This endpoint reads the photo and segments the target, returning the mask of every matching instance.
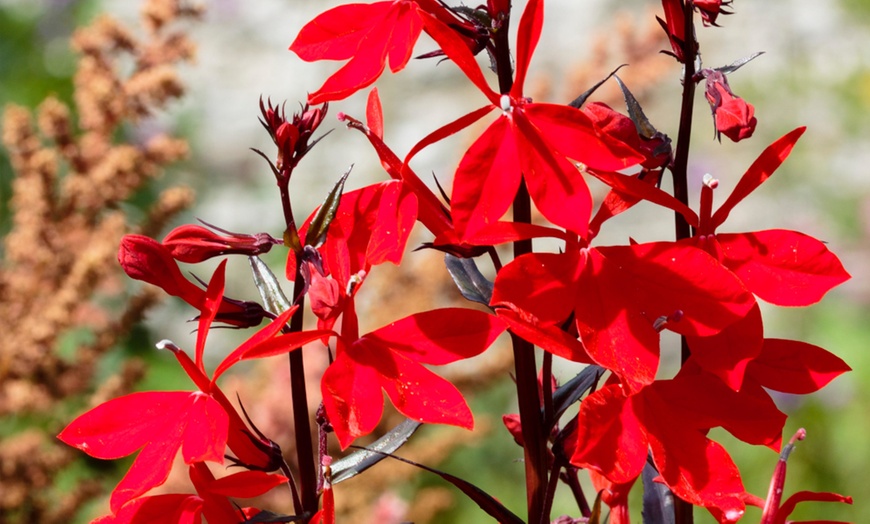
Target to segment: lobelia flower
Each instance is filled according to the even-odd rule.
[[[75,419],[57,436],[60,440],[96,458],[117,459],[140,450],[129,471],[112,493],[110,504],[115,515],[128,502],[165,482],[175,456],[180,449],[186,464],[206,461],[223,463],[227,446],[237,455],[232,461],[247,468],[270,471],[278,468],[283,459],[277,446],[254,430],[250,430],[216,383],[221,374],[238,361],[288,353],[331,332],[316,331],[278,335],[296,308],[291,308],[252,336],[222,361],[210,379],[203,366],[204,347],[209,327],[219,312],[224,284],[225,260],[215,272],[205,293],[197,336],[195,362],[171,342],[163,341],[157,346],[171,350],[199,391],[151,392],[134,393],[114,399],[100,405]]]
[[[754,115],[754,107],[743,99],[733,94],[724,73],[714,70],[708,70],[705,75],[706,79],[705,96],[711,108],[714,118],[714,123],[717,139],[721,140],[722,133],[734,142],[751,137],[757,124],[757,120]]]
[[[581,402],[577,428],[577,443],[571,463],[597,472],[616,485],[630,485],[640,474],[650,452],[662,480],[675,495],[695,505],[707,507],[720,522],[735,522],[744,512],[744,490],[737,468],[723,447],[706,436],[708,430],[714,427],[723,427],[741,440],[778,449],[781,429],[786,417],[771,402],[735,392],[699,369],[682,371],[672,380],[658,380],[633,395],[613,380]],[[616,497],[617,505],[627,504],[627,499]]]
[[[455,173],[450,205],[453,224],[459,238],[466,240],[485,227],[498,222],[510,206],[524,179],[535,205],[549,221],[585,236],[592,207],[591,194],[580,173],[568,159],[606,170],[624,169],[643,161],[643,156],[615,137],[600,134],[586,114],[575,108],[561,105],[531,102],[523,93],[525,78],[531,58],[539,39],[543,21],[543,0],[531,0],[526,6],[519,24],[516,52],[516,72],[510,92],[499,94],[490,89],[473,55],[452,30],[432,18],[423,20],[427,30],[444,52],[487,97],[489,104],[462,117],[428,135],[410,151],[405,160],[406,164],[423,148],[465,128],[495,109],[502,113],[467,150]]]
[[[322,277],[312,272],[315,280],[308,292],[318,317],[328,311],[329,317],[321,317],[321,321],[331,326],[341,314],[341,333],[337,335],[336,356],[322,377],[321,386],[324,407],[329,421],[343,450],[355,439],[374,430],[383,414],[383,390],[398,411],[409,418],[422,422],[454,425],[470,429],[473,425],[472,415],[461,393],[450,383],[427,369],[422,364],[443,365],[474,356],[484,351],[506,327],[495,317],[484,312],[458,308],[444,308],[411,315],[360,337],[353,297],[364,280],[361,274],[347,287],[331,286],[319,281]]]
[[[342,99],[375,82],[385,69],[388,59],[391,72],[395,73],[403,69],[410,59],[413,48],[424,27],[424,19],[437,18],[441,23],[454,29],[467,47],[479,50],[477,30],[471,23],[456,16],[442,4],[435,0],[389,0],[367,4],[358,3],[342,5],[325,11],[303,27],[289,48],[304,61],[334,60],[347,60],[346,64],[324,82],[320,88],[309,95],[308,103],[313,104]]]

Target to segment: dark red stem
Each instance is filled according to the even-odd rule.
[[[683,86],[679,130],[674,159],[671,169],[673,177],[674,195],[681,203],[688,204],[688,176],[687,171],[696,85],[694,80],[697,51],[693,21],[693,0],[685,0],[683,4],[684,28],[684,37],[682,47],[682,54],[684,59]],[[693,524],[693,505],[675,497],[674,504],[675,524]],[[677,241],[692,237],[691,227],[681,213],[675,213],[675,229]],[[681,336],[681,355],[683,363],[687,360],[690,354],[686,338]]]

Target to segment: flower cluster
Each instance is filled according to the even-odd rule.
[[[792,230],[720,232],[733,208],[776,172],[805,130],[799,127],[769,145],[738,179],[733,191],[714,212],[712,199],[719,180],[705,176],[697,211],[689,207],[685,192],[687,141],[675,144],[652,126],[625,85],[628,115],[584,98],[567,105],[532,101],[525,89],[527,73],[543,29],[544,0],[528,0],[518,20],[514,51],[507,34],[513,20],[509,2],[494,0],[475,8],[453,8],[434,0],[389,0],[367,4],[348,4],[326,11],[303,28],[289,49],[303,59],[348,61],[312,93],[299,114],[288,117],[282,108],[261,104],[262,122],[277,146],[273,158],[263,153],[279,183],[285,219],[283,240],[183,225],[161,242],[132,234],[124,239],[118,258],[129,276],[161,287],[200,311],[194,360],[170,342],[164,341],[196,386],[196,391],[138,393],[108,402],[77,418],[59,437],[97,458],[117,458],[140,450],[135,463],[113,493],[110,522],[139,522],[154,512],[178,515],[177,522],[244,522],[259,510],[234,507],[227,497],[250,497],[285,482],[293,489],[295,519],[322,522],[335,520],[331,488],[336,471],[326,442],[333,433],[342,451],[381,422],[385,394],[395,408],[414,422],[472,427],[473,416],[459,389],[429,369],[479,355],[509,330],[514,351],[519,412],[504,421],[525,453],[529,522],[548,522],[556,482],[588,469],[614,524],[629,522],[627,493],[641,476],[650,493],[658,486],[681,503],[703,506],[721,523],[739,521],[747,505],[760,502],[746,491],[730,454],[707,433],[721,427],[745,443],[780,449],[786,416],[775,407],[770,390],[803,395],[817,390],[850,368],[836,356],[808,343],[765,337],[759,300],[790,307],[811,305],[850,276],[822,241]],[[298,228],[285,184],[313,144],[327,107],[376,82],[388,63],[395,74],[407,64],[419,35],[425,31],[439,46],[434,55],[453,62],[482,95],[481,107],[428,134],[401,159],[386,143],[378,91],[370,91],[365,122],[341,113],[338,118],[369,139],[390,179],[345,193],[346,175]],[[448,268],[464,296],[484,308],[445,308],[411,314],[375,330],[362,329],[355,303],[369,274],[385,262],[400,264],[416,221],[432,234],[426,246],[448,253]],[[237,361],[289,353],[299,472],[292,476],[279,448],[236,411],[216,382]],[[718,132],[736,141],[750,138],[757,124],[752,106],[732,94],[725,75],[741,65],[694,71],[698,47],[693,28],[694,11],[712,26],[729,2],[663,0],[665,29],[675,58],[685,66],[686,95],[703,79]],[[449,195],[441,199],[419,179],[411,165],[418,152],[494,113],[494,117],[459,160]],[[231,254],[250,256],[264,305],[223,297],[223,263],[205,289],[185,278],[176,264]],[[608,220],[642,202],[660,209],[663,217],[678,216],[678,239],[599,246],[597,235]],[[321,445],[311,443],[299,347],[319,343],[328,366],[321,379],[322,407],[316,418]],[[213,321],[251,328],[268,319],[269,323],[221,362],[210,378],[204,367],[205,338]],[[197,495],[145,496],[148,490],[163,483],[180,449]],[[666,329],[683,337],[683,365],[673,378],[659,378],[660,335]],[[291,303],[257,256],[280,244],[287,248],[286,276],[295,283]],[[523,522],[488,494],[446,473],[440,473],[500,522]],[[588,364],[587,370],[560,387],[553,379],[553,358]],[[216,481],[208,463],[221,464],[226,458],[247,470]],[[610,189],[597,209],[587,183],[593,177]],[[556,252],[533,252],[530,240],[547,237],[561,244]],[[498,82],[494,88],[474,55],[488,53]],[[497,274],[489,283],[476,268],[487,253]],[[301,329],[306,301],[317,320],[317,330]],[[514,244],[514,258],[503,265],[495,245]],[[666,170],[675,176],[674,196],[658,188]],[[531,223],[532,203],[549,224]],[[543,364],[536,365],[534,347],[544,350]],[[580,411],[571,417],[567,408],[578,401]]]

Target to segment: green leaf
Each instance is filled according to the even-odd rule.
[[[305,237],[305,245],[317,248],[321,246],[325,241],[329,226],[335,217],[339,205],[345,182],[353,167],[352,164],[336,184],[319,208],[315,216],[311,221]]]
[[[282,289],[274,274],[270,269],[260,258],[252,255],[249,259],[252,268],[253,278],[256,286],[264,303],[265,309],[274,314],[278,315],[290,308],[292,304],[287,298]]]

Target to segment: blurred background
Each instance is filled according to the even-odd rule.
[[[282,233],[280,207],[269,167],[249,148],[271,152],[271,141],[257,120],[261,96],[293,110],[337,68],[333,63],[305,64],[287,49],[302,25],[339,1],[277,0],[207,2],[201,17],[162,16],[155,1],[143,27],[140,2],[85,0],[0,0],[0,105],[6,108],[4,148],[0,149],[0,232],[5,236],[1,320],[9,335],[0,350],[0,522],[69,522],[70,508],[82,523],[107,509],[98,492],[112,488],[128,463],[102,463],[60,450],[52,438],[72,417],[98,400],[136,389],[189,388],[172,359],[153,350],[155,341],[168,337],[183,347],[193,347],[192,310],[177,300],[161,300],[117,273],[113,259],[117,243],[108,232],[143,231],[159,238],[175,226],[198,218],[232,231]],[[870,462],[870,352],[870,242],[870,118],[870,0],[747,2],[736,0],[733,15],[719,17],[721,28],[698,27],[704,66],[717,68],[761,50],[766,53],[729,77],[733,91],[754,105],[759,124],[754,137],[738,144],[715,141],[708,105],[698,93],[690,167],[693,196],[706,172],[720,179],[719,203],[764,146],[801,124],[810,128],[777,174],[731,214],[728,230],[797,229],[827,242],[854,277],[811,309],[764,308],[767,336],[814,342],[843,358],[854,369],[815,395],[775,397],[788,416],[786,439],[801,426],[809,433],[790,460],[786,491],[832,491],[853,496],[856,505],[803,504],[792,518],[870,522],[870,484],[864,481]],[[543,37],[532,63],[528,85],[536,100],[567,103],[623,62],[630,65],[619,73],[657,128],[676,139],[681,70],[673,59],[657,51],[669,47],[654,18],[662,6],[654,0],[547,0]],[[425,427],[406,454],[478,484],[519,513],[523,504],[521,452],[501,426],[500,414],[516,411],[505,354],[498,349],[462,369],[444,371],[468,393],[478,423],[474,433]],[[40,144],[24,131],[27,116],[10,105],[32,111],[44,143],[64,135],[50,126],[60,109],[40,105],[48,96],[70,108],[74,134],[99,135],[104,143],[130,143],[145,153],[124,171],[125,181],[95,175],[87,186],[63,188],[76,198],[62,221],[40,228],[30,222],[44,215],[16,212],[36,205],[21,196],[13,203],[14,164],[48,185],[77,170],[60,143],[57,167],[41,171],[29,151]],[[337,487],[337,500],[349,522],[483,522],[487,518],[472,504],[434,478],[397,465],[379,465],[366,480],[352,480]],[[378,83],[386,120],[386,142],[401,156],[430,131],[485,102],[451,64],[414,60],[398,78],[386,73]],[[87,102],[73,94],[103,77],[75,77],[80,55],[69,46],[75,30],[93,21],[106,12],[131,30],[133,51],[113,62],[121,78],[137,78],[124,85],[130,99],[149,107],[139,115],[117,113],[118,122],[87,124]],[[384,178],[376,157],[363,137],[334,120],[338,111],[363,119],[366,90],[332,106],[323,130],[335,130],[305,159],[291,184],[298,216],[308,215],[350,164],[355,165],[347,187],[354,188]],[[362,298],[368,328],[435,305],[462,304],[436,252],[408,252],[404,269],[377,268]],[[269,365],[245,367],[228,389],[238,388],[262,430],[290,442],[289,414],[283,412],[282,374]],[[672,239],[672,214],[642,206],[607,224],[598,243]],[[714,430],[739,465],[748,491],[764,497],[778,455],[771,450],[751,447]],[[418,174],[446,183],[476,130],[471,129],[423,151],[414,162]],[[232,260],[228,295],[256,299],[243,261]],[[210,336],[210,353],[216,361],[246,335],[225,330]],[[676,341],[664,340],[662,376],[676,370]],[[592,97],[624,109],[612,81]],[[93,165],[124,151],[94,145]],[[559,498],[553,515],[578,513],[570,498]],[[54,280],[74,274],[78,260],[93,257],[78,281]],[[272,253],[265,259],[281,274],[282,253]],[[96,47],[94,36],[77,41],[86,55]],[[567,365],[557,369],[557,377],[567,381],[577,369]],[[185,36],[196,51],[166,37],[176,32]],[[761,512],[750,507],[744,522],[756,522]],[[432,43],[423,37],[415,52],[431,51]],[[135,74],[145,70],[172,76],[158,79]],[[705,511],[698,509],[697,522],[714,522]],[[194,272],[208,279],[212,264]],[[83,138],[83,149],[99,139]]]

